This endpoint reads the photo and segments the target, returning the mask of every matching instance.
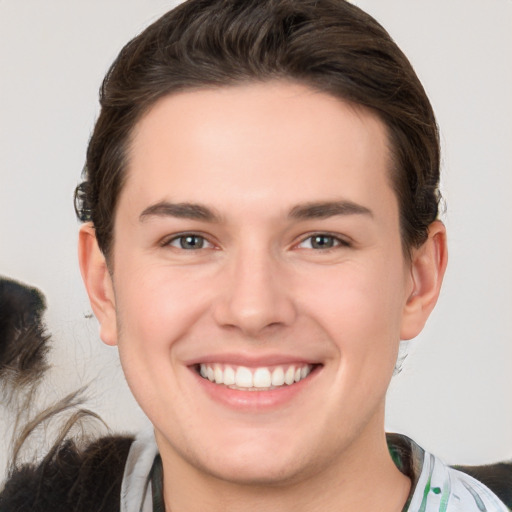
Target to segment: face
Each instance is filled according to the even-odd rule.
[[[154,425],[160,450],[166,462],[233,481],[291,481],[335,467],[355,453],[365,456],[382,437],[384,398],[392,374],[414,282],[410,265],[404,259],[400,237],[398,207],[389,179],[390,161],[385,127],[373,113],[302,86],[286,83],[270,83],[181,93],[161,99],[138,124],[133,136],[126,181],[120,197],[115,220],[112,285],[112,316],[102,327],[104,342],[118,345],[125,374],[134,395]]]

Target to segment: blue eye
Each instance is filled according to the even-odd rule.
[[[177,248],[185,250],[197,250],[202,249],[206,247],[210,247],[211,245],[204,237],[196,234],[185,234],[176,237],[170,240],[167,245]]]

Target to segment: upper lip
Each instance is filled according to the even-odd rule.
[[[194,366],[200,364],[212,364],[217,363],[238,366],[243,366],[251,368],[286,365],[307,365],[305,364],[316,365],[321,364],[320,360],[306,358],[295,355],[281,354],[255,355],[227,353],[220,354],[209,354],[197,357],[186,361],[186,366]]]

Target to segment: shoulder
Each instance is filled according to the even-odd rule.
[[[133,439],[127,436],[107,436],[94,441],[83,449],[79,449],[73,441],[69,440],[51,450],[49,454],[38,464],[27,464],[14,469],[0,494],[0,512],[86,512],[94,511],[101,512],[118,512],[120,504],[120,493],[125,464]]]
[[[449,512],[461,511],[468,512],[478,512],[486,510],[490,512],[505,512],[512,509],[512,462],[506,462],[484,466],[457,466],[451,467],[445,464],[437,457],[425,451],[409,438],[398,434],[388,434],[388,444],[392,458],[399,469],[405,474],[411,478],[412,484],[411,493],[409,497],[407,511],[423,510],[427,512],[442,510]]]
[[[151,427],[138,433],[130,448],[125,467],[124,476],[121,488],[121,512],[139,512],[153,509],[152,504],[152,474],[156,458],[158,454],[158,450],[152,426]]]
[[[482,483],[500,498],[506,506],[512,509],[512,461],[488,465],[476,466],[454,466],[455,469],[465,474]]]

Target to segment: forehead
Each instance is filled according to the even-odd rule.
[[[291,208],[296,203],[329,199],[348,199],[360,202],[396,202],[389,183],[389,156],[387,131],[380,119],[371,111],[301,85],[283,82],[270,82],[177,93],[160,99],[137,124],[132,136],[125,189],[121,195],[121,201],[139,207],[159,200],[192,201],[221,207],[216,202],[240,207],[246,211],[253,202],[274,207]],[[374,194],[380,190],[385,194]]]

